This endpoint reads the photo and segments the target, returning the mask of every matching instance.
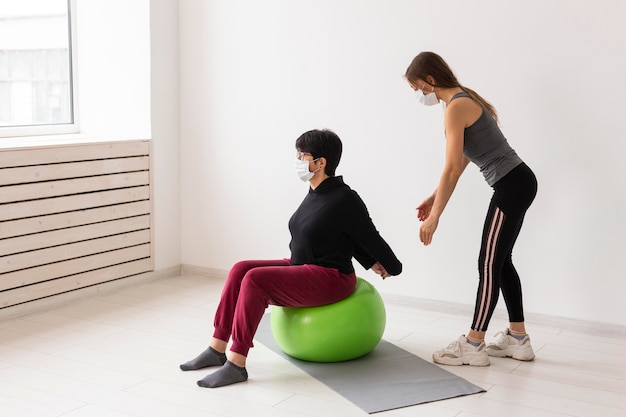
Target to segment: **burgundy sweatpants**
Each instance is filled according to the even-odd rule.
[[[270,305],[297,307],[318,306],[336,302],[350,295],[356,288],[356,273],[346,274],[340,273],[337,269],[311,265],[292,266],[287,258],[280,260],[248,260],[237,262],[231,269],[221,295],[214,321],[214,337],[227,342],[232,337],[231,351],[247,356],[250,348],[253,347],[253,339],[266,308]]]

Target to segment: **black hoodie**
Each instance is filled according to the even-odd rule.
[[[311,189],[289,221],[289,227],[292,238],[289,246],[291,251],[291,265],[313,264],[337,269],[342,273],[353,273],[352,256],[367,270],[377,261],[392,275],[399,275],[402,270],[402,265],[386,242],[380,235],[373,223],[366,207],[359,195],[343,182],[342,176],[326,178],[316,189]]]

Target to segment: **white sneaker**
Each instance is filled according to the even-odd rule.
[[[529,336],[527,335],[521,340],[519,340],[509,334],[508,329],[502,332],[498,332],[495,336],[497,341],[487,344],[486,351],[489,356],[500,357],[511,357],[514,359],[522,361],[530,361],[534,359],[535,355],[531,345]]]
[[[491,365],[486,351],[484,342],[477,346],[469,344],[465,335],[461,335],[457,340],[452,342],[444,349],[439,350],[433,353],[433,362],[446,365],[461,365],[484,366]]]

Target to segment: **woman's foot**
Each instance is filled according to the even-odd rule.
[[[228,360],[220,369],[200,380],[196,382],[200,387],[211,388],[215,388],[245,381],[248,379],[248,374],[245,368],[238,366]]]
[[[484,342],[482,342],[477,346],[469,342],[465,335],[461,335],[457,340],[452,342],[445,348],[437,351],[433,353],[433,360],[435,363],[447,365],[461,365],[484,366],[491,365],[486,351]]]
[[[227,360],[226,356],[224,352],[219,352],[213,348],[209,347],[199,355],[195,358],[185,363],[180,365],[180,369],[184,371],[201,369],[209,367],[218,366],[222,366]]]
[[[535,355],[532,347],[530,343],[530,339],[527,334],[521,335],[512,334],[509,329],[497,333],[495,342],[489,343],[486,347],[486,351],[489,356],[498,357],[511,357],[514,359],[522,361],[530,361],[534,359]]]

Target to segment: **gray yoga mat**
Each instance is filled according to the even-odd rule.
[[[256,333],[256,339],[264,345],[284,357],[310,375],[331,388],[369,414],[482,392],[485,390],[465,380],[382,339],[373,351],[362,357],[350,361],[334,363],[316,363],[299,360],[286,355],[275,342],[271,332],[269,314],[265,314]]]

